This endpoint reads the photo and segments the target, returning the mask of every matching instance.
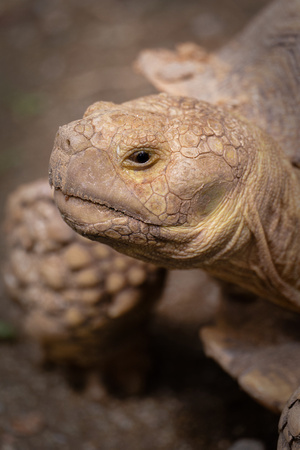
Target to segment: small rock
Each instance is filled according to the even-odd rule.
[[[1,450],[16,450],[15,441],[15,437],[9,434],[6,433],[1,436]]]
[[[237,441],[227,450],[265,450],[265,446],[260,441],[252,439],[241,439]]]
[[[85,395],[91,400],[95,402],[103,402],[107,395],[106,391],[104,387],[101,382],[100,376],[99,376],[95,373],[91,373],[88,377],[86,390],[85,391]]]
[[[11,426],[13,431],[18,434],[24,436],[29,436],[38,433],[43,428],[44,424],[44,419],[39,412],[32,412],[20,416],[12,420]]]

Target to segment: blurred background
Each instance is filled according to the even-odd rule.
[[[156,91],[142,76],[134,72],[133,63],[141,49],[157,47],[173,48],[177,43],[193,41],[212,51],[224,44],[242,28],[266,4],[268,0],[141,0],[0,0],[0,129],[1,137],[0,160],[0,206],[2,220],[6,196],[19,184],[46,176],[49,156],[58,126],[81,117],[87,106],[97,100],[121,102]],[[168,450],[213,449],[229,449],[238,439],[249,438],[254,440],[238,449],[258,450],[275,448],[277,418],[261,409],[239,391],[236,385],[211,362],[199,356],[181,355],[184,359],[180,361],[180,348],[171,351],[166,343],[161,345],[161,369],[156,388],[139,398],[120,399],[105,395],[99,400],[73,390],[58,371],[48,372],[32,363],[30,357],[31,345],[18,341],[1,339],[0,344],[0,450],[81,449],[164,449]],[[17,313],[15,305],[7,298],[0,279],[0,320],[9,323]],[[174,386],[168,380],[174,370],[181,370],[181,384]],[[1,262],[5,259],[5,242],[1,233]],[[171,362],[167,367],[163,361],[164,351],[168,353]]]

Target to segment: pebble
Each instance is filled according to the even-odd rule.
[[[237,441],[227,450],[265,450],[265,447],[262,442],[252,439],[241,439]]]
[[[16,438],[14,438],[16,437],[6,433],[1,436],[2,437],[1,442],[1,450],[16,450],[15,442]]]
[[[26,414],[21,415],[13,419],[11,425],[13,430],[16,434],[24,436],[28,436],[33,435],[41,431],[44,426],[44,419],[39,412],[31,412]]]

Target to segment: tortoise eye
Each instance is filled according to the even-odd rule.
[[[150,161],[151,156],[150,152],[149,152],[145,150],[141,150],[133,153],[129,158],[129,159],[135,163],[140,164],[145,164]]]
[[[122,163],[125,168],[137,171],[140,170],[148,170],[158,162],[161,160],[160,152],[156,149],[146,148],[142,148],[140,149],[136,149],[132,150],[130,154],[125,155]]]

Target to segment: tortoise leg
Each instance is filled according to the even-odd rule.
[[[282,413],[279,423],[279,438],[278,443],[277,450],[300,450],[300,387],[293,393],[285,407]]]
[[[53,201],[52,193],[47,180],[38,180],[29,184],[23,185],[10,195],[7,205],[5,227],[6,231],[7,253],[4,281],[7,291],[22,307],[19,324],[25,333],[41,345],[44,362],[54,363],[72,373],[74,381],[74,367],[77,373],[87,370],[97,370],[109,385],[122,394],[135,394],[143,390],[151,364],[148,326],[151,315],[164,286],[165,271],[117,253],[109,247],[88,240],[78,235],[64,223]]]

